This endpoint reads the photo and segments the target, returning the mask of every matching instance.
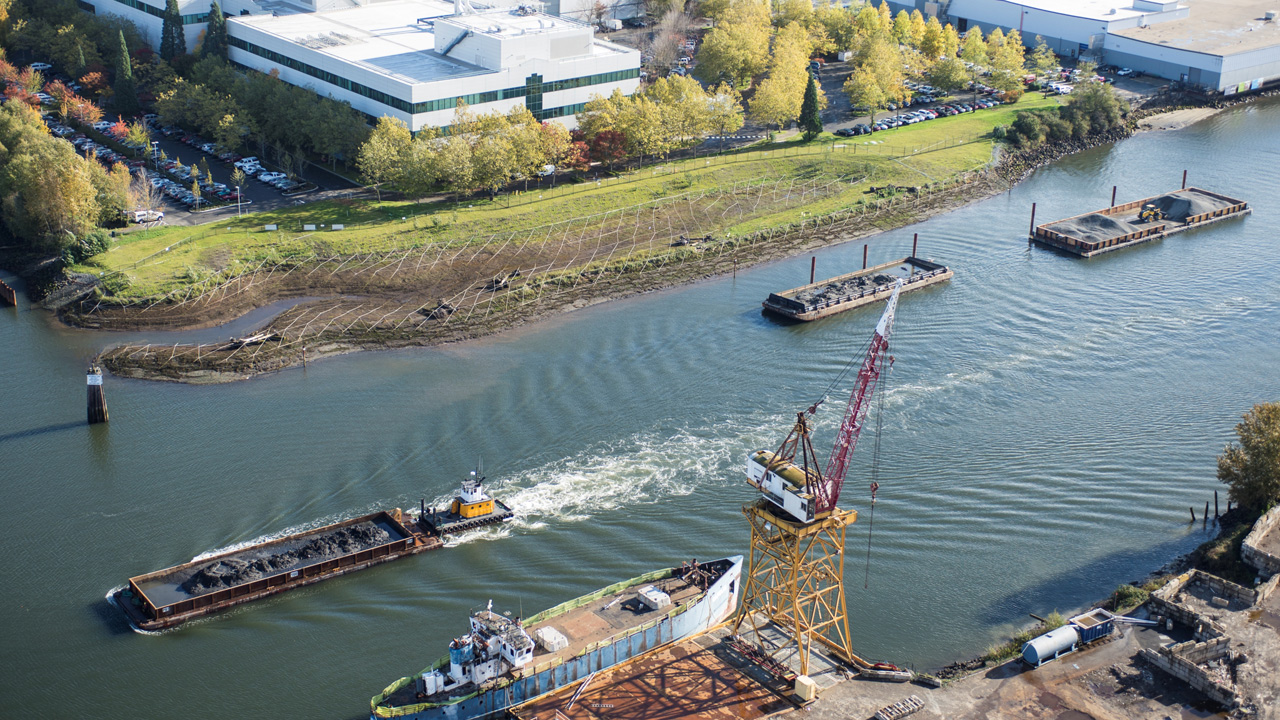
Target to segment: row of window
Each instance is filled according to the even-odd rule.
[[[147,13],[156,17],[163,18],[165,13],[163,8],[159,8],[137,0],[113,0],[116,2]],[[182,24],[186,25],[204,23],[208,22],[209,12],[205,13],[182,15]]]
[[[412,114],[454,109],[460,100],[472,106],[508,99],[523,97],[536,100],[529,104],[535,113],[541,112],[541,97],[543,93],[639,78],[639,68],[597,74],[588,76],[544,83],[539,76],[531,76],[532,81],[523,86],[413,103],[363,85],[236,37],[230,37],[230,45],[316,78],[330,84],[369,98],[388,106]]]

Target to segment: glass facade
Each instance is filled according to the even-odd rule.
[[[139,0],[112,0],[115,2],[139,10],[155,17],[164,18],[164,8],[152,6]],[[209,12],[202,13],[182,15],[182,23],[186,25],[204,23],[208,22]]]
[[[631,69],[544,83],[538,74],[531,75],[522,86],[412,103],[377,90],[235,37],[230,37],[230,45],[289,68],[409,114],[415,114],[454,109],[460,100],[473,106],[505,99],[526,98],[526,105],[538,120],[574,114],[581,110],[582,104],[545,109],[541,106],[543,93],[639,78],[639,68]]]

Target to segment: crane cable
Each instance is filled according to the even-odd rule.
[[[876,503],[876,495],[879,488],[878,478],[884,411],[884,399],[887,388],[888,378],[891,373],[894,357],[890,355],[887,369],[878,383],[877,391],[876,433],[871,470],[872,481],[870,485],[871,501],[868,524],[868,540],[864,581],[864,590],[869,588],[869,576],[872,542],[872,533],[874,522],[874,510]]]
[[[817,400],[808,408],[807,412],[810,416],[814,416],[819,406],[826,401],[832,392],[844,379],[855,365],[860,366],[865,359],[875,336],[873,332],[872,339],[868,340],[858,353],[851,355],[850,359],[829,384]]]

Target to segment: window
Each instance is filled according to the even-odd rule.
[[[156,17],[164,18],[164,9],[150,5],[139,0],[113,0],[116,2],[141,11]],[[208,22],[209,12],[195,14],[181,15],[183,25],[204,23]]]

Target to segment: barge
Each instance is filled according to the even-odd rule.
[[[146,632],[158,631],[242,604],[443,546],[447,535],[511,520],[515,515],[509,507],[487,494],[482,487],[483,478],[473,477],[463,481],[461,492],[446,509],[427,509],[424,502],[417,518],[397,508],[370,514],[207,557],[128,579],[128,584],[109,593],[108,598],[123,611],[133,628]]]
[[[765,310],[794,320],[811,321],[887,299],[892,293],[896,284],[901,280],[904,293],[948,280],[955,274],[949,267],[912,256],[777,293],[771,293],[763,304]]]
[[[1252,213],[1249,205],[1244,201],[1195,187],[1190,187],[1033,227],[1029,240],[1085,258],[1157,240],[1182,231]]]
[[[467,720],[492,716],[585,680],[599,672],[706,631],[726,620],[736,607],[741,584],[742,555],[705,563],[692,562],[646,574],[574,599],[526,619],[506,617],[488,607],[471,614],[469,632],[450,642],[448,655],[418,673],[398,680],[371,699],[371,719],[399,717],[417,720]]]

